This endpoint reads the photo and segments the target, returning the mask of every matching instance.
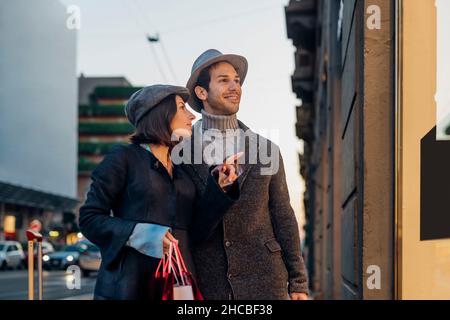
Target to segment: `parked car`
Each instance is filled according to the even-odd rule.
[[[99,270],[101,262],[101,256],[99,248],[92,243],[86,240],[81,241],[77,244],[80,249],[80,255],[78,260],[78,264],[81,270],[84,277],[88,277],[92,272],[96,272]]]
[[[79,246],[75,245],[70,245],[65,247],[62,251],[58,251],[50,253],[43,255],[43,268],[46,270],[50,270],[54,269],[59,270],[65,270],[69,266],[78,264],[78,260],[80,255],[80,250]]]
[[[53,246],[50,242],[44,241],[42,243],[43,254],[53,253],[55,250]]]
[[[24,255],[23,251],[22,246],[19,242],[15,241],[0,241],[0,269],[5,270],[3,269],[15,268],[19,269],[23,267]]]

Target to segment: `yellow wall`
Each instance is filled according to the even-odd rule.
[[[402,181],[401,185],[402,205],[399,235],[401,245],[399,279],[400,299],[450,299],[450,240],[420,241],[420,139],[435,126],[436,114],[436,106],[434,98],[436,90],[436,13],[435,0],[403,0],[403,58],[402,65],[403,69],[402,102],[402,148],[401,172]]]

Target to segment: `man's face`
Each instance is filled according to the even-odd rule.
[[[240,100],[242,91],[241,90],[240,78],[234,67],[230,64],[226,62],[219,62],[210,69],[210,78],[209,91],[203,90],[207,100],[203,100],[205,111],[212,114],[221,115],[231,115],[237,113],[239,109]]]

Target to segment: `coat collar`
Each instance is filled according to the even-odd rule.
[[[152,169],[158,171],[162,174],[163,174],[167,175],[170,179],[170,176],[164,166],[156,157],[152,152],[146,149],[144,145],[135,144],[131,144],[148,158]],[[173,179],[177,178],[179,175],[178,168],[179,170],[178,165],[172,163],[172,175]]]

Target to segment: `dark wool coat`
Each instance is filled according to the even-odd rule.
[[[159,299],[151,294],[151,275],[155,272],[159,259],[144,255],[132,248],[125,245],[137,222],[158,224],[171,227],[174,235],[179,241],[180,248],[189,270],[195,274],[191,251],[191,242],[202,241],[210,232],[211,226],[216,226],[226,210],[233,202],[232,198],[222,192],[215,180],[210,176],[206,190],[202,198],[198,195],[191,179],[180,167],[175,165],[173,169],[173,181],[155,156],[138,145],[130,144],[115,147],[103,160],[92,173],[92,181],[85,204],[80,208],[79,225],[84,236],[101,249],[102,261],[95,288],[94,299]],[[228,193],[238,199],[238,191]]]
[[[264,166],[258,157],[257,164],[245,164],[243,174],[239,177],[240,199],[229,208],[224,217],[205,242],[196,246],[193,254],[199,287],[206,299],[287,299],[289,292],[308,292],[307,276],[301,251],[298,225],[292,208],[290,204],[283,163],[278,147],[274,144],[258,135],[250,135],[250,143],[258,143],[258,150],[264,144],[268,143],[268,149],[279,156],[279,169],[274,175],[261,175],[260,169]],[[208,175],[208,166],[204,164],[190,164],[186,169],[200,193],[205,191]],[[190,142],[192,154],[196,148],[201,148],[201,120],[193,126],[193,135]],[[243,123],[239,122],[240,129],[249,130]],[[249,151],[249,146],[247,142],[246,155]]]

